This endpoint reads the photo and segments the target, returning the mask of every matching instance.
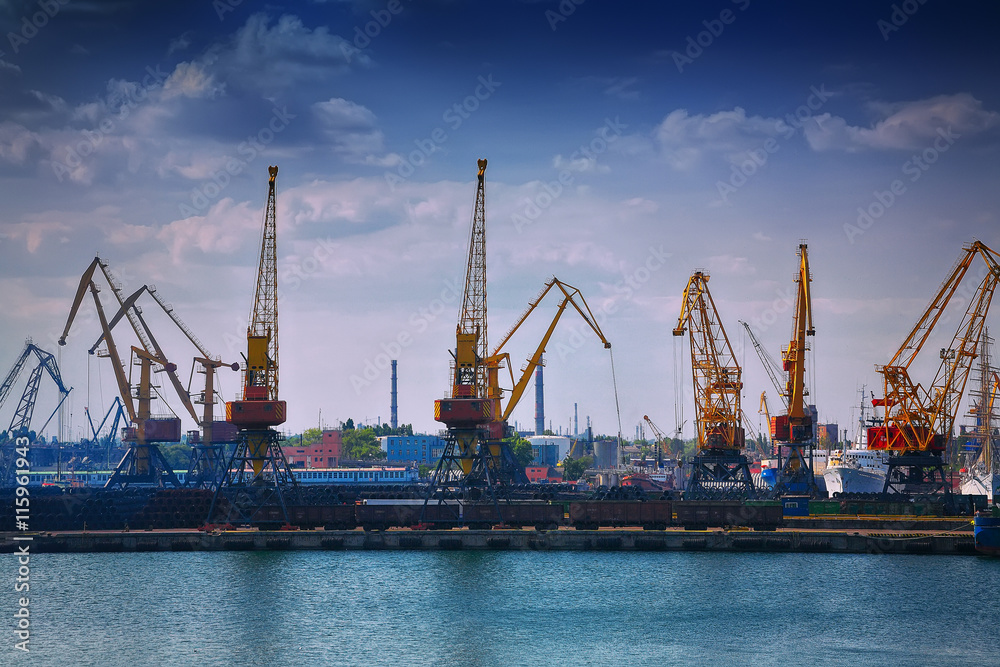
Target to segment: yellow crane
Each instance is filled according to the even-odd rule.
[[[532,374],[542,361],[542,355],[556,327],[567,307],[571,305],[600,339],[606,349],[610,349],[611,345],[600,328],[588,304],[578,289],[561,281],[554,276],[545,283],[545,287],[530,303],[526,310],[501,340],[485,364],[488,370],[488,392],[499,399],[503,399],[503,390],[499,387],[498,374],[504,363],[510,371],[513,387],[506,405],[499,414],[495,415],[492,423],[505,423],[522,397]],[[553,288],[557,288],[563,296],[552,320],[535,351],[521,370],[521,375],[515,384],[509,354],[502,351],[513,336]]]
[[[884,407],[885,415],[882,425],[868,428],[868,448],[892,451],[884,491],[904,493],[947,493],[951,489],[944,473],[942,455],[949,439],[973,361],[976,356],[989,306],[1000,277],[1000,257],[979,240],[965,246],[958,260],[928,306],[889,363],[874,368],[883,376],[884,397],[872,400],[874,405]],[[940,364],[928,388],[914,382],[909,370],[924,347],[977,257],[986,263],[985,273],[968,302],[965,312],[949,345],[939,351]]]
[[[572,305],[606,346],[610,347],[593,314],[579,290],[553,277],[530,303],[527,309],[490,354],[487,334],[485,173],[488,161],[481,159],[478,163],[477,184],[462,305],[456,330],[456,345],[453,352],[451,395],[435,401],[435,419],[447,427],[448,437],[444,452],[433,475],[429,493],[453,493],[466,497],[479,497],[485,489],[496,500],[495,488],[526,479],[505,439],[512,435],[507,420],[521,399],[533,372],[542,362],[542,356],[554,330],[566,309]],[[562,297],[554,317],[539,344],[516,380],[505,345],[549,293],[561,293]],[[512,385],[508,399],[503,403],[505,390],[500,385],[500,371],[507,364]]]
[[[268,195],[263,217],[261,242],[255,291],[247,331],[247,351],[244,357],[242,399],[226,402],[226,420],[239,428],[236,447],[214,496],[209,520],[220,495],[238,495],[247,500],[240,503],[230,503],[230,514],[228,519],[246,523],[262,523],[265,508],[279,506],[285,523],[290,523],[285,499],[290,489],[297,488],[279,444],[280,434],[272,428],[286,421],[286,402],[278,398],[278,331],[276,181],[278,166],[269,166]]]
[[[801,243],[798,248],[799,269],[795,279],[797,291],[793,320],[792,336],[788,345],[782,352],[782,360],[786,378],[783,397],[787,409],[786,414],[777,416],[769,421],[772,440],[779,445],[779,460],[781,456],[781,446],[786,447],[788,454],[779,466],[778,481],[775,487],[775,494],[790,492],[813,494],[818,491],[812,469],[813,420],[805,400],[808,391],[805,385],[806,352],[809,348],[807,338],[815,335],[812,316],[811,295],[810,285],[812,278],[809,266],[807,244]]]
[[[685,497],[749,496],[755,494],[747,457],[741,453],[745,446],[745,436],[740,399],[742,389],[741,370],[723,326],[708,287],[709,275],[702,271],[695,271],[688,281],[683,294],[680,314],[672,335],[681,336],[689,332],[695,407],[698,452],[692,461],[692,470]]]

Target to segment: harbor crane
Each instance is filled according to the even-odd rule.
[[[452,495],[476,500],[486,494],[497,508],[498,518],[503,520],[497,499],[498,490],[504,496],[509,484],[527,481],[507,441],[512,434],[507,420],[523,395],[532,374],[542,362],[542,356],[554,330],[566,309],[571,305],[598,336],[607,349],[611,347],[579,289],[552,277],[490,354],[487,334],[485,173],[488,160],[482,159],[478,161],[478,177],[462,306],[456,330],[456,346],[453,352],[452,385],[450,396],[435,401],[435,419],[445,424],[448,431],[444,452],[435,469],[427,498],[434,494],[441,498]],[[506,344],[548,294],[554,292],[563,296],[553,319],[537,347],[515,380],[508,353],[504,351]],[[512,387],[505,406],[499,375],[505,365],[509,369]]]
[[[698,451],[691,461],[692,469],[686,492],[687,498],[752,497],[755,492],[747,458],[742,452],[745,446],[745,435],[740,404],[740,395],[743,387],[740,368],[708,288],[709,274],[696,270],[689,280],[683,294],[680,314],[672,335],[681,336],[688,331],[692,366]]]
[[[275,184],[278,166],[269,166],[268,198],[263,218],[262,234],[255,292],[247,330],[247,352],[244,358],[243,388],[242,399],[226,402],[226,420],[239,428],[236,446],[214,495],[208,517],[210,521],[221,496],[229,500],[228,521],[254,524],[270,519],[265,515],[269,508],[278,508],[285,524],[290,523],[286,500],[298,490],[280,446],[281,435],[273,428],[286,421],[286,402],[279,399],[278,384],[279,363],[278,358],[277,233]]]
[[[868,448],[891,452],[883,492],[918,494],[949,494],[950,486],[945,475],[943,457],[978,347],[993,294],[1000,279],[1000,259],[994,251],[978,240],[962,248],[963,252],[932,300],[889,363],[874,367],[883,378],[884,395],[872,403],[885,409],[883,424],[868,427]],[[942,316],[978,256],[986,263],[986,271],[971,297],[956,331],[947,347],[940,348],[938,369],[927,388],[911,379],[910,371],[937,325],[943,323]]]
[[[9,426],[8,431],[9,439],[0,450],[0,483],[7,483],[13,470],[15,439],[29,433],[43,373],[47,372],[55,383],[59,393],[59,403],[37,433],[41,433],[61,408],[72,389],[65,387],[55,357],[50,353],[40,348],[28,339],[23,350],[0,386],[0,406],[2,406],[30,358],[34,356],[38,362],[31,372]]]
[[[158,372],[166,372],[182,400],[188,397],[176,376],[176,365],[168,361],[151,333],[134,301],[123,298],[120,286],[109,271],[107,262],[96,256],[83,274],[59,343],[65,345],[73,323],[87,292],[91,292],[98,316],[106,352],[97,356],[108,356],[111,361],[120,397],[128,416],[129,425],[124,428],[122,442],[128,445],[128,450],[105,485],[106,489],[131,485],[180,487],[180,482],[157,446],[163,442],[178,442],[180,438],[180,420],[176,417],[153,416],[150,409],[153,395],[152,376],[154,363]],[[139,384],[133,388],[130,376],[126,376],[124,366],[112,333],[112,326],[106,316],[94,275],[99,267],[121,306],[116,321],[123,315],[128,319],[143,347],[132,347],[132,357],[140,368]],[[98,342],[88,352],[96,354]]]
[[[786,413],[769,419],[771,439],[777,446],[779,461],[777,482],[774,489],[775,496],[791,492],[811,495],[818,494],[818,488],[814,479],[812,462],[814,441],[813,419],[805,400],[808,391],[805,384],[806,353],[809,348],[807,339],[815,335],[812,316],[811,295],[810,285],[812,278],[809,268],[807,244],[801,242],[798,249],[799,269],[796,275],[797,295],[793,321],[792,337],[787,347],[782,350],[782,369],[786,373],[783,393],[779,390],[786,408]],[[787,455],[782,461],[782,450],[787,450]]]
[[[671,453],[670,444],[667,438],[664,434],[651,419],[648,415],[644,415],[643,420],[648,424],[656,439],[656,446],[657,454],[656,459],[658,468],[663,468],[663,459],[662,455],[665,448],[669,457]]]
[[[200,434],[196,431],[189,434],[192,448],[188,474],[185,484],[189,487],[214,489],[225,470],[224,443],[235,442],[225,427],[226,422],[216,422],[214,418],[215,392],[215,372],[220,368],[226,366],[237,372],[240,368],[238,363],[227,364],[210,354],[200,340],[180,318],[171,305],[165,302],[154,285],[144,285],[123,301],[121,309],[108,323],[111,330],[129,311],[133,312],[151,344],[159,351],[159,347],[143,317],[137,301],[146,292],[193,345],[201,356],[194,357],[194,362],[205,376],[205,388],[196,401],[191,401],[190,384],[185,390],[178,381],[174,385],[183,404],[202,430]],[[201,418],[195,413],[194,402],[204,406]],[[104,338],[103,332],[91,349],[91,354],[100,345]]]

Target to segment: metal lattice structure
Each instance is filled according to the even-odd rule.
[[[779,446],[784,445],[789,453],[779,467],[778,479],[774,489],[776,495],[792,492],[810,495],[819,494],[813,471],[813,421],[805,400],[808,393],[805,383],[806,353],[809,349],[807,338],[815,334],[812,318],[811,295],[810,285],[812,278],[809,267],[807,245],[803,242],[799,247],[799,270],[796,276],[797,294],[791,340],[782,353],[783,370],[787,373],[783,396],[787,411],[785,415],[777,416],[771,426],[771,437]]]
[[[268,196],[264,214],[261,247],[254,299],[247,331],[247,347],[242,400],[226,403],[226,419],[239,428],[236,446],[214,495],[207,521],[238,522],[255,524],[283,522],[289,524],[287,501],[297,495],[297,485],[280,447],[280,435],[272,429],[286,420],[286,402],[278,399],[277,232],[275,183],[278,167],[270,165]]]
[[[755,494],[747,458],[742,453],[745,441],[740,396],[742,388],[741,371],[708,288],[709,274],[696,270],[689,280],[683,294],[680,314],[672,335],[679,336],[689,333],[698,445],[698,452],[691,462],[692,469],[685,496],[691,498],[714,497],[749,497]]]
[[[942,454],[946,448],[983,331],[986,316],[1000,276],[1000,264],[996,253],[978,240],[967,246],[933,299],[890,362],[875,368],[884,378],[884,398],[874,402],[885,407],[884,424],[868,429],[869,448],[890,450],[896,454],[890,460],[885,490],[908,493],[946,493],[951,490],[944,476]],[[978,255],[987,264],[987,271],[975,290],[949,346],[939,351],[940,365],[927,389],[911,379],[909,371]]]
[[[267,363],[265,368],[259,369],[248,366],[247,372],[255,377],[245,382],[245,386],[266,386],[269,400],[278,400],[278,338],[277,253],[276,244],[277,238],[275,181],[278,170],[278,166],[269,166],[269,190],[263,225],[261,249],[258,265],[257,282],[254,301],[250,316],[248,332],[248,337],[265,337],[267,341],[266,353]]]

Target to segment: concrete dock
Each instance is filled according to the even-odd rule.
[[[11,553],[27,543],[32,553],[293,550],[517,550],[548,551],[571,550],[624,551],[814,552],[839,553],[975,555],[971,521],[964,519],[941,519],[931,522],[856,521],[838,529],[798,526],[767,532],[716,529],[697,531],[678,529],[647,531],[639,529],[559,530],[424,530],[396,529],[381,531],[292,530],[288,531],[230,530],[209,532],[192,530],[139,531],[128,532],[106,531],[0,534],[0,552]]]

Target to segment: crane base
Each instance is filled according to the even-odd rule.
[[[749,468],[749,462],[745,455],[734,453],[711,453],[695,455],[691,460],[692,471],[684,493],[684,499],[739,499],[756,498],[758,493],[754,486]]]
[[[912,495],[946,495],[951,493],[951,486],[944,471],[944,461],[940,455],[932,454],[903,454],[889,458],[888,469],[882,493],[891,493]]]

